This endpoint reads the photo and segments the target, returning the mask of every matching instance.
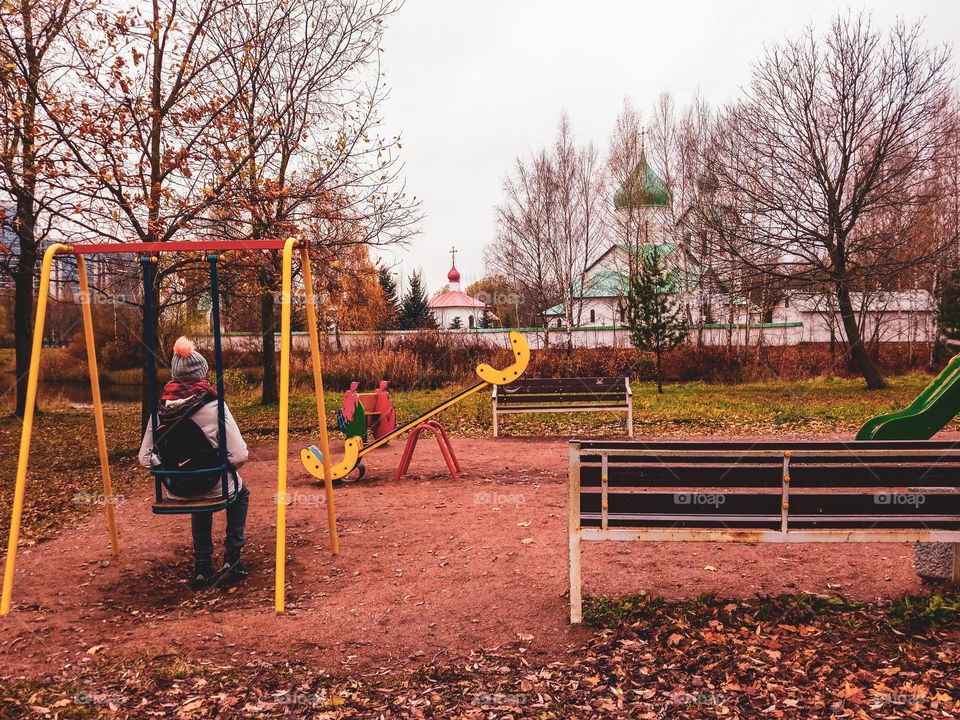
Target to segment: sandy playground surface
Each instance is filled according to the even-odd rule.
[[[13,612],[0,626],[0,674],[35,676],[61,671],[79,663],[108,663],[144,655],[177,654],[219,662],[299,660],[331,673],[468,653],[472,649],[502,647],[522,641],[532,655],[557,656],[579,648],[591,630],[568,624],[565,523],[567,440],[534,438],[452,439],[464,469],[458,482],[450,478],[433,439],[423,437],[408,477],[396,483],[392,477],[403,445],[396,442],[366,457],[367,479],[336,491],[342,554],[330,556],[323,490],[299,467],[299,443],[291,443],[288,521],[287,614],[273,613],[276,445],[257,446],[242,474],[252,493],[245,558],[252,576],[238,587],[193,593],[185,583],[191,566],[189,518],[151,515],[152,485],[145,475],[142,493],[126,497],[119,510],[122,555],[111,560],[102,514],[96,513],[55,539],[19,550]],[[796,592],[837,593],[863,600],[920,590],[908,545],[769,545],[584,543],[584,593],[627,594],[643,591],[675,598],[711,592],[730,597]],[[222,536],[222,513],[215,521],[215,537]]]

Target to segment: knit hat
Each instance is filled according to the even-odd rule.
[[[209,368],[207,361],[196,349],[195,342],[182,335],[174,344],[171,366],[172,379],[176,381],[183,381],[198,380],[206,378]]]

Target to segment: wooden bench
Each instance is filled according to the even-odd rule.
[[[492,394],[493,430],[494,437],[499,437],[499,415],[522,413],[589,412],[626,412],[628,437],[633,437],[633,416],[632,393],[628,377],[574,377],[570,378],[522,378],[511,384],[500,386],[494,385]]]
[[[568,535],[571,623],[582,621],[581,570],[581,541],[629,540],[769,543],[774,542],[892,542],[960,542],[960,444],[924,441],[778,442],[667,442],[571,440],[569,452]],[[960,556],[954,563],[954,580],[960,580]]]

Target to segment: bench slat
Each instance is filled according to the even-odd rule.
[[[790,514],[817,516],[868,516],[882,519],[887,516],[915,517],[921,521],[925,515],[953,516],[960,520],[960,493],[880,492],[858,493],[794,493],[789,496]],[[609,512],[623,514],[722,515],[780,513],[781,495],[775,492],[727,492],[710,487],[695,490],[670,492],[608,492]],[[600,512],[601,493],[594,490],[583,490],[580,495],[581,513]]]
[[[510,394],[517,392],[546,391],[550,392],[579,391],[587,391],[591,392],[620,390],[626,392],[626,380],[624,376],[619,377],[553,378],[524,378],[498,388],[498,394]]]
[[[545,403],[580,403],[601,402],[625,404],[627,396],[623,391],[616,393],[535,393],[515,395],[497,395],[498,406],[507,406],[516,404]]]
[[[646,528],[662,530],[696,528],[713,531],[739,529],[780,530],[780,517],[765,519],[761,516],[721,518],[710,516],[684,516],[677,518],[666,518],[662,516],[643,516],[639,515],[619,516],[608,514],[608,528],[612,531],[631,528],[641,530]],[[942,517],[932,518],[924,522],[922,528],[918,528],[917,520],[910,518],[892,519],[881,524],[862,518],[806,518],[790,523],[790,531],[818,530],[853,531],[863,530],[880,532],[917,530],[942,531],[960,531],[960,519]],[[594,514],[581,518],[581,527],[599,529],[601,525],[600,514]],[[887,537],[884,541],[901,541],[894,537]],[[742,537],[740,541],[751,541]]]
[[[927,515],[953,516],[960,522],[960,494],[949,493],[891,492],[877,493],[848,493],[844,494],[804,493],[795,493],[790,496],[790,517],[807,515],[828,517],[833,516],[855,516],[860,515],[876,517],[882,521],[886,517],[896,516],[905,517],[913,517],[920,521]]]
[[[960,517],[938,515],[924,518],[921,524],[915,516],[904,516],[890,517],[880,521],[866,517],[848,516],[837,517],[833,516],[803,516],[791,517],[789,524],[789,530],[820,529],[846,529],[850,530],[867,529],[899,529],[960,530]]]
[[[689,487],[694,488],[725,487],[753,487],[780,488],[782,483],[782,462],[771,462],[769,458],[753,463],[746,463],[734,466],[717,462],[715,458],[694,463],[685,458],[681,463],[652,462],[621,465],[610,464],[608,468],[609,488]],[[954,460],[935,464],[909,463],[840,466],[840,463],[790,464],[790,485],[795,488],[892,488],[911,487],[954,488],[960,481],[960,462]],[[580,480],[582,487],[599,487],[601,483],[601,469],[599,465],[581,465]]]
[[[614,410],[625,411],[629,408],[622,400],[617,403],[562,403],[552,404],[548,403],[538,404],[513,404],[505,406],[501,405],[497,408],[497,413],[516,413],[546,411],[561,412],[570,412],[575,411],[590,412],[596,410],[601,411]]]
[[[781,520],[779,515],[728,516],[692,515],[677,516],[653,515],[638,515],[634,514],[624,515],[608,512],[608,528],[693,528],[716,529],[756,529],[775,530],[780,528]],[[581,516],[581,527],[601,527],[601,516],[598,512]]]
[[[582,458],[597,455],[600,451],[612,453],[617,450],[637,452],[668,454],[669,450],[686,451],[702,451],[705,455],[721,451],[737,451],[745,455],[767,453],[782,455],[785,450],[804,453],[818,450],[831,451],[842,450],[854,455],[866,451],[913,450],[960,455],[960,444],[952,441],[825,441],[803,440],[775,441],[768,440],[756,441],[652,441],[575,439],[570,441],[571,445],[577,447]]]
[[[731,493],[681,492],[672,493],[645,492],[641,493],[608,493],[609,513],[624,515],[632,514],[647,515],[775,515],[780,518],[780,495],[772,493]],[[581,497],[581,514],[599,513],[601,509],[601,494],[597,492],[582,492]]]

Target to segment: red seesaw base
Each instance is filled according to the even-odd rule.
[[[442,425],[437,420],[428,420],[414,428],[410,433],[406,442],[396,474],[395,479],[399,480],[407,472],[421,432],[426,431],[432,432],[436,438],[442,455],[454,480],[458,480],[458,473],[461,469],[460,465],[448,436]]]

